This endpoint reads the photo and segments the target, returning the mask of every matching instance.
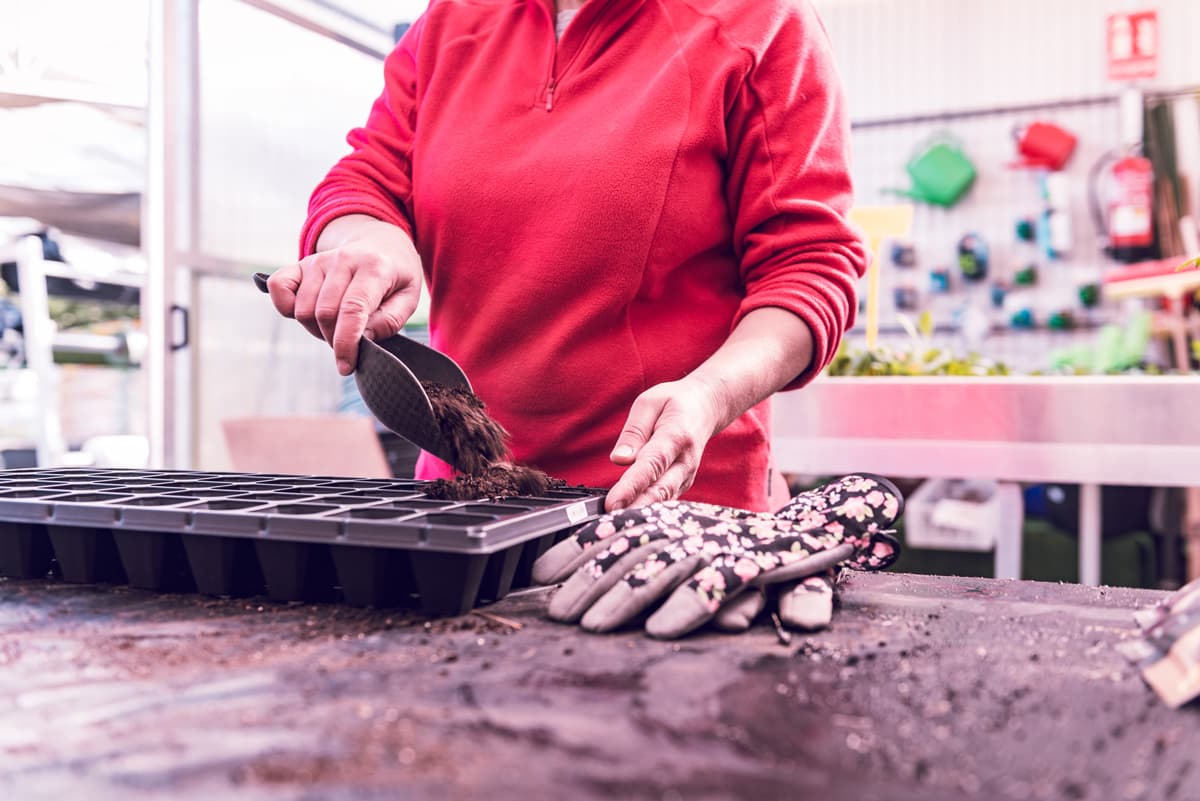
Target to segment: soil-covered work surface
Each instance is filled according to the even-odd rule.
[[[11,801],[342,799],[876,799],[883,801],[958,799],[1131,799],[1185,801],[1200,798],[1200,708],[1166,709],[1111,647],[1135,632],[1129,612],[1162,596],[1158,592],[885,574],[853,576],[830,631],[780,644],[770,626],[739,635],[701,634],[676,643],[653,641],[634,631],[600,637],[543,620],[546,592],[523,593],[465,617],[436,620],[340,607],[159,595],[129,589],[0,580],[0,798]]]

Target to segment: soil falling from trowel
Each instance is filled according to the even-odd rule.
[[[500,424],[490,418],[482,401],[468,389],[422,381],[422,386],[428,396],[443,437],[451,450],[454,462],[463,473],[473,476],[483,474],[492,463],[506,461],[509,455],[507,444],[508,434]]]
[[[535,468],[509,464],[508,435],[504,428],[487,414],[485,404],[468,389],[429,382],[422,382],[443,435],[462,474],[452,481],[441,479],[434,482],[426,492],[429,497],[441,500],[467,500],[518,495],[539,495],[551,488],[565,486],[565,481],[551,478]]]

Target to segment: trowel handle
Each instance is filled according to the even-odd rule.
[[[468,390],[472,389],[470,382],[462,368],[454,360],[437,350],[400,333],[374,343],[397,358],[419,381],[434,381],[448,386],[461,387]],[[264,273],[257,272],[253,274],[253,282],[264,293],[269,293],[267,282],[270,276]]]

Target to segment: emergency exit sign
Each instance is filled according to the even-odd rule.
[[[1113,14],[1107,17],[1107,70],[1109,80],[1129,80],[1155,77],[1158,71],[1159,49],[1159,26],[1157,10]]]

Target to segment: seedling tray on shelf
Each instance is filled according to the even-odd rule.
[[[144,589],[239,596],[264,593],[279,601],[337,601],[366,606],[418,605],[428,615],[462,614],[482,602],[502,599],[512,588],[529,585],[532,562],[566,532],[594,517],[602,509],[602,489],[560,489],[535,497],[515,497],[478,501],[440,501],[425,496],[430,482],[236,473],[62,468],[0,471],[0,577],[42,578],[56,565],[64,581],[125,583]]]

